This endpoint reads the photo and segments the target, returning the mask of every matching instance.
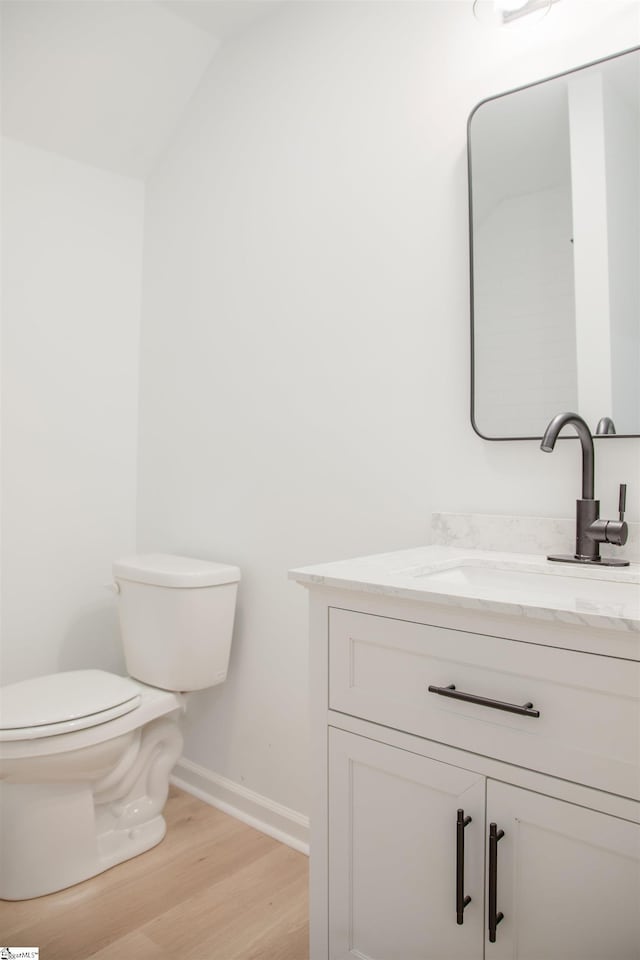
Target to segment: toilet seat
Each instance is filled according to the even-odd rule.
[[[33,678],[0,688],[0,741],[30,740],[83,730],[122,716],[136,709],[141,701],[140,685],[130,679],[100,670],[77,670]]]

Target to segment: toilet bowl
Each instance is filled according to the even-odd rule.
[[[226,677],[239,571],[236,567],[161,555],[131,558],[114,565],[125,657],[131,677],[123,677],[100,670],[80,670],[37,677],[0,688],[0,847],[4,859],[0,877],[0,898],[10,900],[29,899],[59,890],[97,874],[158,844],[167,830],[162,813],[168,793],[169,775],[182,750],[180,718],[186,706],[182,691],[212,686]]]

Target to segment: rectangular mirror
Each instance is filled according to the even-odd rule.
[[[471,114],[468,125],[468,149],[471,246],[472,424],[479,436],[495,440],[540,438],[548,422],[559,412],[572,411],[584,417],[594,435],[602,418],[609,418],[618,436],[640,436],[640,47],[555,77],[482,101]],[[597,432],[612,432],[612,426],[604,421]]]

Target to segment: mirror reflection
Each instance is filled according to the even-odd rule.
[[[593,432],[640,436],[640,50],[633,50],[554,78],[481,102],[469,119],[469,156],[472,288],[472,420],[477,433],[489,439],[539,438],[550,419],[560,411],[574,411],[584,418]]]

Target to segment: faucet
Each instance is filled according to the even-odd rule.
[[[599,516],[600,502],[594,498],[594,449],[593,440],[588,426],[582,417],[574,413],[560,413],[552,419],[546,429],[541,444],[541,449],[548,453],[553,451],[558,435],[564,426],[570,424],[576,430],[582,446],[582,498],[576,501],[576,549],[574,555],[551,555],[547,559],[554,561],[612,566],[628,566],[630,561],[610,558],[601,558],[600,553],[600,543],[609,543],[621,546],[626,543],[628,535],[628,527],[623,517],[626,505],[626,484],[620,484],[619,505],[619,519],[615,521],[602,520]]]
[[[596,428],[596,435],[615,435],[616,433],[615,425],[613,421],[610,417],[605,416],[600,419]]]

